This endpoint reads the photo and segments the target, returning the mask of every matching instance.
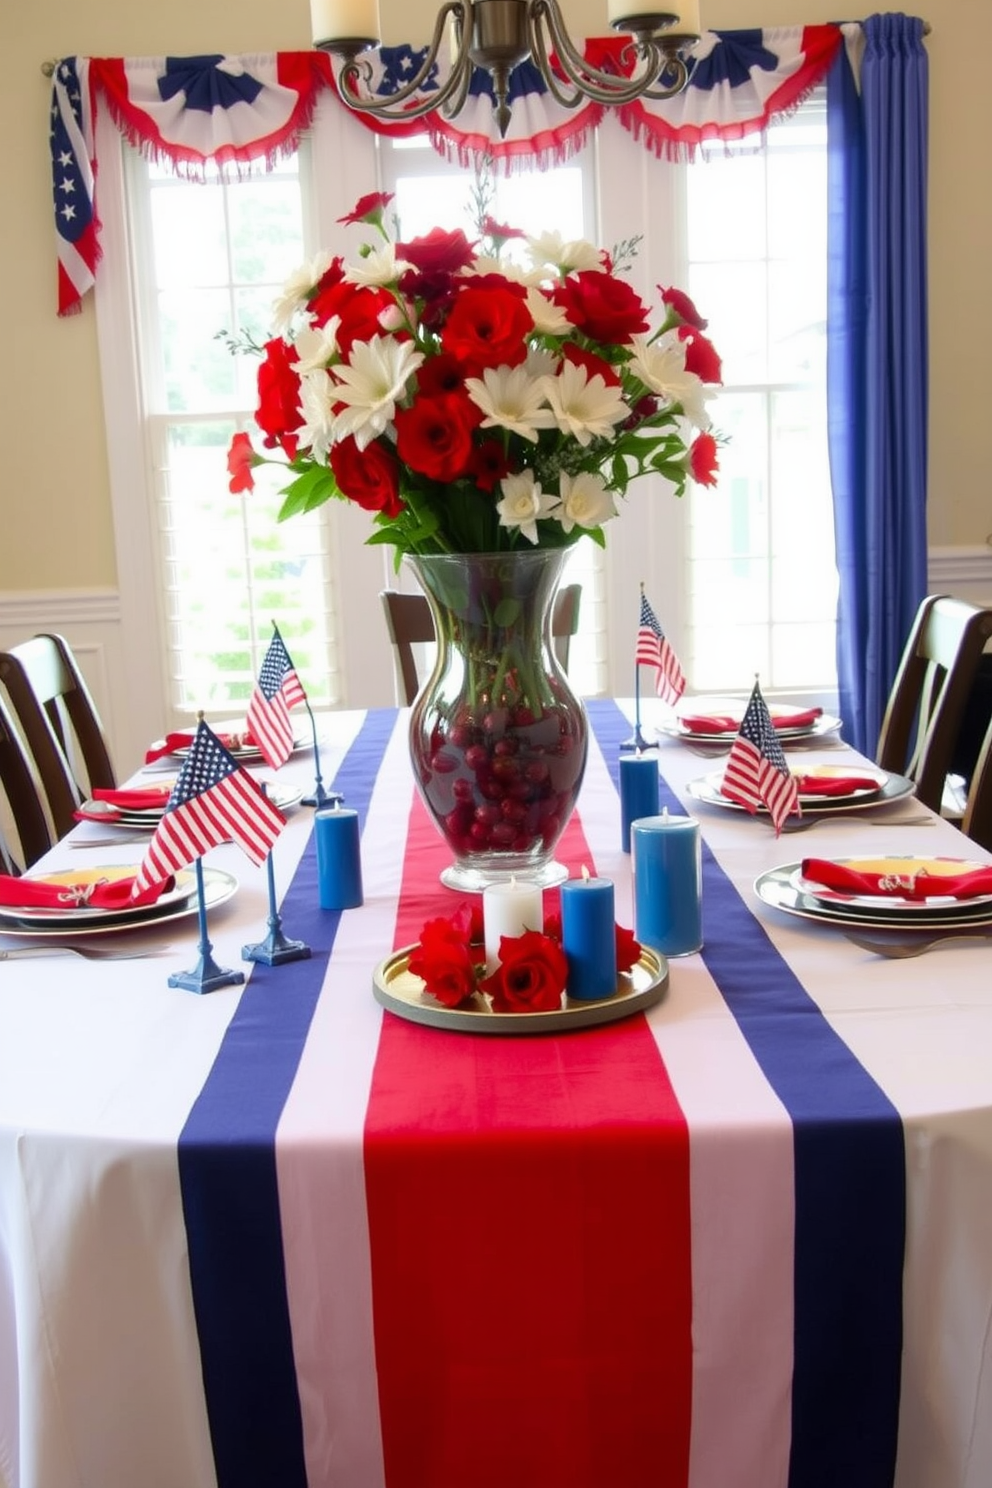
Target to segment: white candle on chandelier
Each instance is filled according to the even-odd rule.
[[[315,44],[334,39],[379,39],[380,33],[379,17],[377,0],[310,0],[312,38]]]
[[[678,35],[701,35],[701,27],[700,6],[697,0],[679,0],[677,18],[670,28],[671,32]]]

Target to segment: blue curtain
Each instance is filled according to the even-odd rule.
[[[928,374],[926,222],[928,78],[922,19],[887,13],[866,19],[859,88],[846,51],[839,55],[828,78],[829,234],[828,293],[828,421],[838,569],[840,575],[837,652],[840,706],[845,738],[864,754],[874,755],[887,697],[912,620],[927,588],[926,513]]]

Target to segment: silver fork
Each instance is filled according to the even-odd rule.
[[[951,942],[967,940],[992,940],[992,931],[981,928],[964,929],[926,936],[922,932],[916,932],[919,937],[912,940],[890,940],[868,935],[853,933],[848,929],[843,932],[848,939],[861,948],[890,959],[905,959],[915,957]]]
[[[171,950],[171,946],[157,946],[153,948],[129,950],[119,950],[102,947],[61,944],[46,944],[34,946],[0,949],[0,961],[32,957],[40,957],[56,955],[73,955],[89,960],[123,960],[148,958],[163,954]]]

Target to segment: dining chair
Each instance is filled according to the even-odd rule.
[[[7,874],[17,873],[33,864],[52,846],[52,838],[38,786],[29,758],[12,718],[5,705],[0,698],[0,821],[0,871]],[[16,835],[16,851],[10,840],[9,831],[11,825]]]
[[[437,638],[429,605],[423,594],[384,590],[380,594],[390,640],[394,648],[404,702],[407,706],[413,703],[420,685],[417,669],[414,647],[421,644],[433,644]],[[558,664],[567,671],[571,638],[578,630],[581,594],[581,584],[576,583],[561,587],[556,597],[552,613],[552,643]]]
[[[917,797],[933,810],[940,811],[954,754],[968,702],[980,668],[983,651],[992,636],[992,611],[945,595],[928,595],[921,604],[908,637],[887,703],[876,752],[876,762],[882,768],[914,780]]]
[[[99,715],[71,648],[61,635],[42,633],[0,654],[0,678],[41,783],[56,836],[60,838],[72,829],[78,804],[92,788],[116,786],[116,777]]]
[[[984,848],[992,850],[992,721],[990,721],[971,779],[961,830],[971,839]]]

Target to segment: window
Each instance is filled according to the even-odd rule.
[[[257,345],[268,337],[271,304],[290,269],[304,259],[303,207],[298,160],[230,182],[189,183],[129,152],[127,175],[135,275],[139,287],[138,316],[146,436],[155,483],[158,551],[166,625],[167,669],[175,713],[187,716],[199,709],[237,713],[248,700],[275,618],[314,703],[338,701],[327,522],[316,513],[279,526],[278,469],[262,470],[251,497],[229,494],[225,454],[235,429],[248,426],[255,401],[256,357],[232,353],[231,344],[247,339]]]
[[[829,688],[835,686],[835,621],[837,590],[826,428],[826,101],[816,96],[791,117],[770,128],[764,149],[719,147],[686,171],[686,287],[710,320],[723,357],[724,387],[712,410],[716,426],[727,435],[717,490],[692,491],[688,543],[689,594],[683,663],[698,691],[736,689],[757,670],[767,690]]]
[[[329,99],[297,159],[268,174],[206,186],[184,182],[132,156],[117,188],[107,167],[121,144],[109,121],[100,148],[106,264],[97,292],[122,601],[133,690],[144,693],[134,728],[173,726],[199,707],[233,714],[250,689],[274,618],[315,701],[365,707],[393,700],[393,663],[383,636],[378,590],[398,582],[388,548],[367,548],[368,514],[340,502],[279,527],[276,492],[230,497],[224,457],[231,432],[248,424],[254,403],[254,359],[229,355],[218,332],[266,337],[270,303],[288,273],[319,246],[350,256],[357,238],[338,222],[369,189],[394,190],[404,234],[460,222],[470,208],[474,174],[446,163],[424,146],[375,136]],[[590,542],[576,545],[570,576],[583,582],[582,624],[569,667],[580,693],[632,693],[639,580],[643,583],[696,691],[744,691],[757,670],[767,691],[833,686],[835,575],[825,433],[825,125],[823,104],[814,99],[758,143],[687,166],[665,163],[636,148],[609,113],[586,152],[554,170],[493,178],[492,215],[539,232],[548,225],[607,245],[640,236],[630,282],[651,302],[659,284],[680,284],[698,299],[723,357],[725,386],[713,405],[716,427],[726,433],[720,486],[676,501],[660,479],[634,483],[603,552]]]

